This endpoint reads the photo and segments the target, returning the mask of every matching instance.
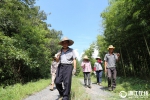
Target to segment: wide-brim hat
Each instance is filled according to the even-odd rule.
[[[98,59],[102,59],[100,57],[96,57],[96,61]]]
[[[65,37],[63,38],[62,39],[59,43],[59,45],[62,45],[62,42],[67,41],[69,41],[68,47],[69,46],[73,45],[74,41],[70,39],[69,39],[66,37]]]
[[[86,55],[82,58],[85,59],[89,60],[88,56]]]
[[[112,45],[108,45],[110,46],[107,48],[109,50],[111,48],[115,49],[116,48]]]

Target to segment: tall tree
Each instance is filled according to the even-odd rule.
[[[50,25],[45,22],[47,18],[47,16],[44,11],[40,11],[39,7],[35,6],[34,7],[35,0],[1,0],[0,5],[0,14],[1,12],[0,21],[0,52],[1,55],[0,60],[0,83],[11,84],[18,82],[24,82],[29,81],[32,79],[36,79],[46,77],[49,75],[49,70],[51,57],[57,52],[60,47],[61,46],[54,45],[59,43],[62,33],[63,32],[54,30],[54,29],[50,30],[48,26]]]
[[[109,6],[101,15],[103,18],[103,25],[105,30],[104,32],[104,36],[107,44],[114,44],[112,45],[116,46],[116,51],[121,53],[121,61],[119,70],[119,74],[122,75],[123,72],[125,74],[123,75],[132,76],[130,75],[142,77],[143,75],[148,76],[143,78],[148,78],[150,75],[149,73],[148,75],[150,68],[147,66],[150,66],[150,62],[149,64],[150,58],[149,52],[150,50],[150,37],[149,32],[150,30],[149,25],[150,21],[148,17],[150,14],[149,10],[150,6],[149,7],[150,3],[148,0],[110,0],[110,4]],[[125,70],[120,70],[123,68]]]

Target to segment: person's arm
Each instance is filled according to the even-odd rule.
[[[117,55],[117,59],[115,60],[119,61],[120,55],[120,53],[115,54]]]
[[[104,68],[106,74],[107,72],[107,53],[104,58]]]
[[[52,63],[50,68],[50,74],[52,74]],[[53,62],[52,62],[53,63]]]
[[[94,69],[92,70],[96,71],[96,68],[97,66],[95,61],[94,65]]]
[[[74,59],[73,62],[73,68],[74,66],[72,73],[74,76],[76,72],[76,59]]]
[[[92,71],[91,61],[90,63],[91,73]]]
[[[76,71],[76,57],[77,59],[74,49],[73,51],[73,64],[74,70],[73,68],[74,75]]]
[[[105,73],[107,73],[107,62],[105,60],[104,65]]]
[[[74,69],[76,70],[76,59],[74,59],[73,62]]]
[[[81,67],[84,68],[85,68],[85,64],[82,60]]]

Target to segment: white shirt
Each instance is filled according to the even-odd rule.
[[[96,62],[95,62],[94,66],[96,69],[96,71],[101,70],[103,70],[102,65],[100,63]]]
[[[66,52],[60,51],[61,52],[60,59],[60,63],[63,64],[72,64],[74,59],[76,59],[76,56],[74,50],[72,48],[68,48],[68,50]]]

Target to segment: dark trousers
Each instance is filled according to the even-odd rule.
[[[85,85],[87,85],[87,81],[88,81],[88,85],[92,84],[91,83],[90,72],[83,72],[84,76],[84,81]]]
[[[57,90],[58,90],[60,95],[63,96],[63,100],[69,100],[70,92],[71,88],[71,84],[72,74],[73,67],[70,63],[70,65],[65,64],[65,65],[60,64],[58,67],[56,74],[55,82]],[[62,85],[62,81],[64,85],[64,90],[62,86]]]
[[[117,72],[115,67],[111,68],[109,68],[107,69],[108,81],[108,87],[112,87],[111,86],[115,88],[116,86],[116,78]],[[112,83],[112,84],[111,85],[111,83]]]
[[[103,71],[101,70],[97,71],[96,71],[97,83],[101,83],[102,81],[102,75]]]

